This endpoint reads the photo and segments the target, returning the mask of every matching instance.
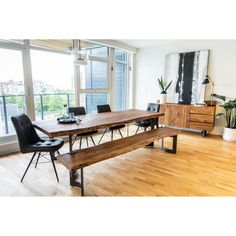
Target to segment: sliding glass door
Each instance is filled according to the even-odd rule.
[[[26,111],[25,93],[24,80],[23,66],[22,55],[22,50],[17,50],[4,48],[0,48],[0,137],[7,134],[11,134],[15,132],[11,120],[11,116],[17,115]]]
[[[115,70],[114,77],[114,95],[113,93],[114,99],[114,109],[117,110],[123,110],[126,108],[126,104],[128,89],[128,83],[127,79],[128,75],[128,56],[126,52],[121,50],[115,49],[115,67],[114,65]]]
[[[94,48],[86,50],[89,55],[89,60],[86,66],[80,66],[79,71],[80,69],[80,74],[79,78],[80,82],[80,91],[79,89],[80,97],[80,104],[86,108],[87,113],[97,113],[97,105],[109,103],[109,67],[108,48],[103,46],[99,46]]]
[[[30,54],[31,52],[32,75],[33,79],[34,101],[35,107],[36,120],[43,119],[49,119],[57,117],[63,115],[66,111],[66,107],[75,106],[74,79],[74,69],[71,57],[71,55],[46,51],[37,50],[31,49]]]

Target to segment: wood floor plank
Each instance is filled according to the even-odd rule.
[[[109,160],[104,161],[85,168],[84,170],[85,186],[85,195],[88,196],[236,196],[236,143],[224,141],[221,137],[212,135],[204,137],[196,133],[184,132],[178,138],[178,149],[177,154],[166,153],[160,150],[160,142],[155,142],[155,148],[142,148]],[[51,163],[39,164],[36,169],[32,165],[27,174],[23,183],[20,183],[20,179],[30,159],[31,155],[27,154],[24,155],[19,153],[0,158],[0,196],[80,196],[80,190],[69,186],[68,170],[58,162],[56,165],[60,181],[58,184]],[[171,139],[166,139],[165,144],[171,146]],[[62,153],[68,151],[67,143],[63,148]],[[95,137],[96,143],[101,136]],[[136,131],[131,126],[131,132]],[[123,129],[124,136],[127,129]],[[109,140],[110,136],[105,136]],[[119,138],[118,134],[115,138]]]

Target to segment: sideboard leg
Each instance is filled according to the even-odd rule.
[[[207,130],[203,130],[202,132],[201,130],[201,134],[204,138],[205,137],[208,135],[208,131]]]

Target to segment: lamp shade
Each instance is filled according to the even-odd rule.
[[[210,83],[210,80],[208,75],[207,75],[202,83],[202,84],[206,84]]]
[[[81,42],[79,39],[79,48],[75,47],[78,45],[73,45],[72,54],[75,58],[74,63],[76,66],[82,65],[86,65],[88,61],[88,56],[85,49],[82,50],[81,46]]]

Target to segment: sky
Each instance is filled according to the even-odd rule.
[[[72,56],[68,55],[61,54],[42,51],[36,50],[31,50],[31,54],[32,72],[33,80],[37,80],[46,81],[50,85],[54,86],[55,88],[62,89],[72,89],[72,82],[71,78],[73,77],[74,69],[73,64],[73,60]],[[19,81],[23,81],[23,71],[22,56],[21,51],[15,50],[4,49],[0,49],[0,80],[5,82],[10,80]]]

